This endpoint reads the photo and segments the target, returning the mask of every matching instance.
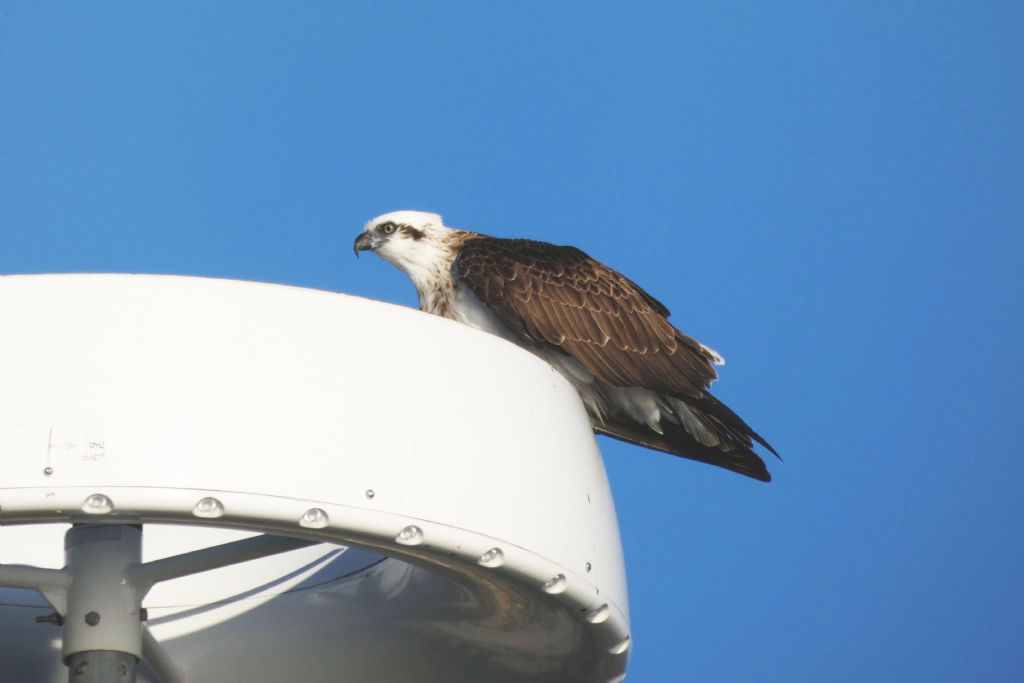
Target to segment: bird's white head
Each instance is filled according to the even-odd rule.
[[[454,256],[450,239],[454,231],[444,226],[442,218],[439,214],[417,211],[396,211],[381,215],[367,222],[362,233],[355,238],[354,247],[356,255],[361,251],[372,251],[408,274],[419,288],[421,281],[436,276],[449,267]]]

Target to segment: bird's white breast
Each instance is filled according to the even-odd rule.
[[[498,317],[495,313],[480,300],[470,288],[460,284],[454,284],[449,317],[476,328],[503,338],[520,346],[526,347],[517,337]]]

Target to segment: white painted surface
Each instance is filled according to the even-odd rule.
[[[627,596],[617,525],[605,473],[586,416],[572,388],[546,364],[498,338],[416,311],[331,293],[255,283],[136,275],[0,276],[0,522],[144,521],[147,558],[237,538],[238,531],[152,528],[149,523],[202,524],[271,531],[370,548],[393,559],[321,545],[159,586],[147,600],[155,633],[199,680],[337,680],[341,666],[352,680],[612,680],[624,671],[627,655],[608,652],[628,634]],[[30,665],[57,661],[51,644],[57,627],[19,624],[24,612],[42,613],[38,597],[1,592],[0,607],[0,678],[18,651]],[[61,527],[0,527],[0,561],[58,565]],[[82,504],[94,492],[113,500],[113,514],[85,515]],[[225,509],[219,518],[196,518],[192,508],[204,497],[215,497]],[[312,506],[324,510],[330,522],[322,529],[303,528],[297,522]],[[410,524],[423,531],[421,545],[401,545],[394,538]],[[475,560],[493,546],[502,548],[502,566],[483,568]],[[564,574],[566,591],[552,596],[540,589],[545,580]]]

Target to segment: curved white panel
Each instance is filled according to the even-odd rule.
[[[255,283],[136,275],[0,276],[0,523],[145,521],[147,553],[174,552],[175,532],[152,533],[151,523],[198,524],[274,532],[369,549],[378,554],[317,545],[220,571],[221,580],[192,577],[158,586],[146,601],[154,633],[195,680],[336,680],[340,670],[357,680],[614,680],[626,670],[628,610],[620,542],[609,487],[586,415],[572,388],[546,364],[498,338],[416,311],[331,293]],[[49,625],[18,627],[24,613],[49,611],[0,590],[0,674],[18,660],[37,674],[45,662],[59,681],[59,629]],[[27,563],[55,542],[59,560],[59,531],[0,528],[0,561]],[[94,493],[106,496],[113,509],[85,504]],[[212,536],[190,539],[193,546],[224,541]],[[16,642],[20,659],[7,651]]]

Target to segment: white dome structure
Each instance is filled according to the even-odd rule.
[[[0,680],[192,682],[598,681],[622,680],[630,645],[626,581],[613,501],[589,421],[573,389],[548,365],[511,344],[459,324],[395,306],[327,292],[256,283],[148,275],[0,276]]]

